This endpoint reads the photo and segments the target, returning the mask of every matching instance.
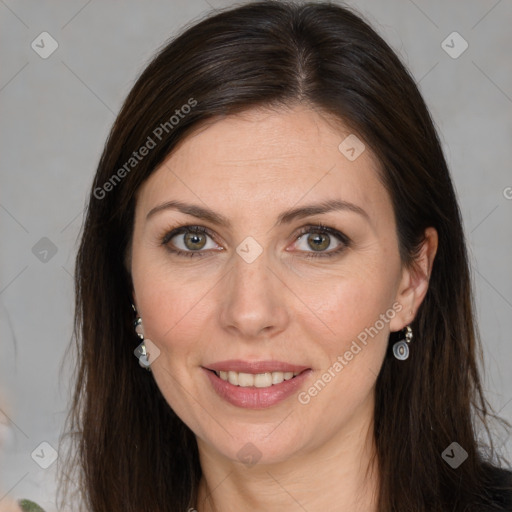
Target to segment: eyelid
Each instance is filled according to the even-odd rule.
[[[299,229],[299,232],[296,236],[296,241],[306,234],[318,232],[316,233],[326,234],[337,239],[341,243],[336,249],[332,249],[328,251],[298,251],[299,253],[303,253],[306,258],[326,257],[324,258],[332,257],[339,255],[352,245],[349,237],[337,229],[327,226],[320,222],[313,224],[309,224]]]
[[[342,242],[348,245],[350,241],[349,237],[340,231],[334,228],[328,226],[321,223],[317,223],[313,224],[309,224],[301,228],[299,228],[299,232],[296,236],[296,240],[305,234],[316,231],[322,233],[326,233],[337,238]]]
[[[351,241],[349,237],[337,229],[327,226],[320,222],[305,225],[298,229],[293,236],[295,242],[306,234],[316,232],[324,233],[337,239],[341,243],[341,247],[328,251],[299,251],[297,252],[306,254],[306,257],[327,257],[338,254],[351,245]],[[202,233],[207,235],[216,243],[215,239],[217,236],[214,232],[205,226],[190,224],[184,224],[173,228],[169,228],[165,231],[164,235],[159,237],[160,244],[166,247],[169,252],[177,255],[196,256],[203,257],[208,255],[213,249],[193,251],[186,251],[179,249],[171,249],[168,245],[170,240],[176,236],[188,232]]]
[[[203,226],[197,225],[193,225],[185,224],[187,225],[182,225],[172,228],[168,228],[165,232],[164,236],[160,238],[163,245],[167,244],[170,240],[176,236],[185,232],[197,232],[206,234],[212,238],[216,237],[211,230]]]

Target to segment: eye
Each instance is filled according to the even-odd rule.
[[[350,241],[347,236],[335,229],[322,225],[310,226],[302,228],[297,237],[297,242],[301,242],[302,246],[301,250],[307,253],[305,257],[330,257],[341,253],[350,245]],[[338,244],[334,250],[326,251],[330,246],[332,250],[333,238],[337,240]],[[313,250],[308,252],[308,248]]]
[[[207,238],[211,238],[211,236],[208,229],[201,226],[184,226],[174,229],[169,232],[162,238],[161,243],[166,246],[169,251],[178,255],[191,257],[198,256],[204,256],[203,249],[215,249],[219,250],[216,244],[212,247],[207,247]],[[173,249],[171,245],[177,248],[178,249]]]
[[[213,246],[208,247],[208,238],[212,238],[213,234],[206,228],[202,226],[189,225],[175,228],[165,234],[161,239],[161,244],[165,246],[168,251],[179,256],[196,257],[203,257],[207,255],[206,249],[221,251],[223,249],[213,242]],[[343,251],[350,245],[350,241],[348,237],[339,231],[323,225],[315,225],[301,228],[300,232],[296,236],[297,242],[305,243],[302,249],[300,247],[298,252],[305,252],[307,257],[330,257],[339,254]],[[338,244],[334,250],[325,251],[333,245],[333,239],[337,240]],[[313,250],[308,252],[308,248]],[[305,237],[306,234],[310,236]]]

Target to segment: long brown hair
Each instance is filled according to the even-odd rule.
[[[151,374],[142,370],[132,352],[140,342],[134,333],[130,276],[123,263],[130,246],[136,191],[177,145],[201,123],[259,106],[286,107],[302,102],[343,121],[374,152],[381,164],[381,178],[393,201],[402,262],[410,266],[428,225],[436,228],[440,239],[427,294],[413,323],[415,341],[408,361],[386,357],[376,384],[375,433],[380,481],[379,512],[481,511],[490,503],[492,440],[486,453],[477,441],[478,428],[486,428],[490,410],[482,391],[477,358],[481,354],[475,321],[466,247],[459,209],[447,165],[429,112],[413,79],[393,51],[373,29],[350,9],[325,3],[260,2],[213,14],[190,28],[164,46],[139,77],[123,105],[104,148],[92,186],[76,264],[76,321],[77,378],[67,428],[71,442],[70,457],[61,474],[62,482],[75,481],[86,510],[93,512],[183,512],[194,505],[201,473],[195,436],[166,403]],[[455,470],[440,455],[454,441],[468,453],[468,459]],[[144,158],[135,158],[133,152],[144,146],[153,146]]]

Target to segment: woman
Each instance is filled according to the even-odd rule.
[[[390,512],[512,510],[512,477],[477,445],[477,431],[487,428],[488,411],[477,368],[478,343],[464,237],[454,189],[431,118],[413,80],[392,50],[367,24],[349,10],[331,4],[254,3],[208,17],[169,43],[145,69],[127,98],[109,136],[93,184],[76,267],[76,322],[78,374],[69,424],[76,450],[61,478],[77,485],[85,511],[177,511],[281,510]]]

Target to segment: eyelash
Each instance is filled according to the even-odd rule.
[[[311,233],[311,232],[330,235],[335,237],[340,241],[342,245],[336,249],[328,252],[314,252],[310,253],[306,251],[306,258],[331,257],[338,255],[350,246],[351,241],[347,236],[337,230],[319,223],[315,225],[309,225],[301,228],[295,239],[297,240],[305,234]],[[187,233],[195,233],[207,235],[213,239],[213,234],[206,227],[195,225],[185,225],[173,229],[165,233],[160,239],[161,245],[165,246],[168,251],[178,256],[195,257],[205,257],[205,251],[184,251],[177,249],[172,249],[167,245],[171,239],[180,234]]]

